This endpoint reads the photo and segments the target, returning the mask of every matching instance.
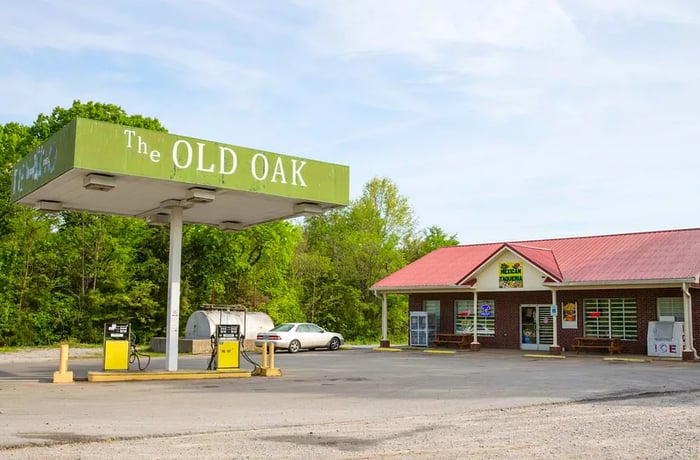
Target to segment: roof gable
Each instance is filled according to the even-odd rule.
[[[561,273],[551,250],[531,247],[512,244],[504,242],[498,250],[487,259],[481,262],[472,272],[468,273],[464,280],[461,284],[465,284],[468,282],[476,281],[476,277],[482,276],[482,271],[488,268],[494,261],[506,253],[514,255],[521,258],[546,275],[546,277],[561,280]]]

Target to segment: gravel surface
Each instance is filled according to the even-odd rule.
[[[187,459],[229,458],[234,459],[647,459],[700,459],[700,365],[675,363],[605,364],[593,357],[555,362],[524,361],[518,354],[487,354],[429,358],[418,353],[388,354],[353,352],[345,355],[319,352],[279,357],[289,371],[283,379],[249,379],[233,382],[137,382],[110,384],[77,383],[67,386],[36,382],[0,381],[0,435],[14,440],[0,445],[0,459],[120,459],[124,458]],[[4,363],[30,363],[38,360],[57,361],[59,349],[0,354],[0,371]],[[564,385],[575,398],[569,399],[535,392],[544,385]],[[71,357],[101,355],[101,349],[71,349]],[[353,372],[360,364],[372,371],[353,378]],[[463,374],[474,382],[447,380]],[[607,392],[589,388],[598,380]],[[402,380],[413,387],[409,393],[401,385]],[[425,371],[434,377],[430,380],[420,380]],[[436,389],[435,382],[442,382],[449,387]],[[475,393],[469,388],[476,383],[479,387]],[[392,394],[384,384],[385,380],[394,390]],[[100,363],[98,358],[82,362]]]
[[[29,362],[50,361],[54,361],[58,363],[60,355],[60,347],[54,347],[52,348],[42,348],[20,349],[16,351],[0,353],[0,366],[4,364]],[[69,347],[69,359],[100,357],[102,356],[102,348],[87,348]]]
[[[680,394],[602,402],[537,405],[528,407],[439,416],[392,417],[389,413],[383,420],[371,419],[340,423],[304,424],[264,429],[223,431],[207,434],[179,434],[154,437],[110,440],[0,451],[0,456],[7,459],[79,458],[84,459],[150,458],[167,459],[204,459],[211,458],[256,459],[282,458],[295,459],[597,459],[700,459],[700,410],[697,393]]]

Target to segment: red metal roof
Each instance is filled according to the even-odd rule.
[[[465,280],[499,251],[505,247],[517,253],[530,263],[538,267],[555,281],[566,283],[636,282],[692,280],[697,283],[700,276],[700,228],[599,236],[455,246],[438,249],[421,258],[374,284],[371,289],[387,290],[394,288],[454,287],[461,281]]]

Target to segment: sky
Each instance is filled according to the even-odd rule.
[[[700,227],[700,2],[665,0],[493,0],[184,0],[119,1],[0,0],[0,122],[32,124],[40,113],[49,114],[56,106],[69,107],[74,100],[116,104],[129,113],[157,118],[172,133],[350,166],[350,199],[360,198],[363,188],[372,178],[389,178],[407,200],[422,230],[435,225],[464,244],[609,234]]]

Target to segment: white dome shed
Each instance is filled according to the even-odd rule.
[[[263,332],[268,331],[274,327],[273,321],[266,313],[260,312],[228,311],[229,310],[198,310],[191,314],[186,323],[185,339],[208,339],[216,333],[216,326],[220,324],[239,324],[241,333],[248,340],[254,340],[258,332]]]

